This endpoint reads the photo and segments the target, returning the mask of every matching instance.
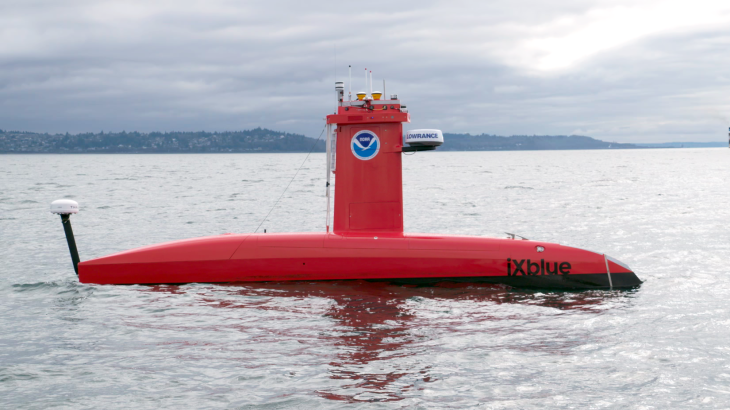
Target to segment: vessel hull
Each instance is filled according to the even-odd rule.
[[[294,234],[224,235],[154,245],[83,262],[79,266],[80,282],[99,284],[159,284],[337,280],[372,280],[424,285],[446,282],[473,282],[503,284],[513,286],[564,289],[626,288],[638,286],[641,282],[632,271],[618,263],[605,259],[604,255],[585,250],[544,242],[464,236],[422,235],[418,234],[350,236],[330,234]]]

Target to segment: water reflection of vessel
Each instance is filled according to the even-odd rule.
[[[491,359],[505,352],[522,356],[543,355],[555,357],[598,342],[606,336],[592,326],[565,328],[563,320],[602,316],[607,306],[626,306],[631,303],[631,293],[515,291],[499,285],[450,283],[426,287],[394,286],[381,282],[353,281],[329,281],[325,282],[305,282],[251,283],[236,285],[148,286],[140,292],[162,296],[146,298],[146,308],[158,312],[152,322],[146,312],[135,324],[134,315],[125,324],[175,333],[175,355],[200,358],[199,346],[208,352],[216,352],[235,365],[229,374],[244,373],[249,380],[278,376],[277,367],[296,374],[289,381],[325,399],[352,403],[398,401],[413,397],[420,390],[436,388],[430,383],[441,383],[453,377],[449,372],[464,352],[488,352]],[[479,365],[496,370],[503,363],[486,360]],[[550,334],[547,340],[535,336],[538,331]],[[175,308],[175,315],[170,314],[171,302]],[[163,296],[173,295],[174,302]],[[317,385],[308,384],[314,378]]]
[[[328,227],[324,233],[230,234],[172,242],[140,248],[79,263],[73,260],[81,282],[101,284],[152,284],[159,283],[284,281],[303,280],[383,280],[402,283],[429,284],[446,281],[499,283],[515,286],[580,289],[633,287],[642,283],[628,266],[603,254],[556,244],[517,239],[513,234],[510,239],[424,234],[406,234],[403,227],[402,152],[433,150],[444,141],[439,130],[410,131],[403,140],[403,123],[410,122],[409,113],[394,94],[389,100],[380,100],[380,93],[372,92],[373,97],[358,94],[358,100],[345,101],[343,83],[336,83],[337,113],[327,116],[327,185],[329,202],[329,176],[336,171],[333,226],[331,233]],[[52,208],[52,212],[60,213],[70,233],[69,215]]]

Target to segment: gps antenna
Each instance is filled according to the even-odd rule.
[[[80,261],[70,221],[70,214],[76,214],[79,210],[78,202],[68,199],[62,199],[51,202],[50,212],[56,214],[60,214],[65,234],[75,271],[78,277],[78,265]]]

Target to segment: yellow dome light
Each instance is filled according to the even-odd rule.
[[[363,100],[367,94],[364,92],[358,92],[356,95],[358,99],[359,100]]]
[[[381,96],[382,96],[382,92],[378,91],[373,91],[372,94],[373,99],[376,100],[380,100]]]

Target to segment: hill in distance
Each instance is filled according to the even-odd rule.
[[[66,134],[45,134],[0,130],[0,153],[211,153],[274,152],[309,152],[314,144],[314,150],[323,152],[325,148],[324,140],[316,141],[303,135],[280,132],[261,128],[251,130],[224,132],[162,132],[143,133],[137,132]]]
[[[512,150],[571,150],[594,149],[632,149],[641,147],[633,144],[616,143],[601,141],[590,137],[573,135],[567,136],[513,136],[507,137],[485,134],[477,135],[444,133],[444,145],[439,149],[449,151],[489,151]]]

